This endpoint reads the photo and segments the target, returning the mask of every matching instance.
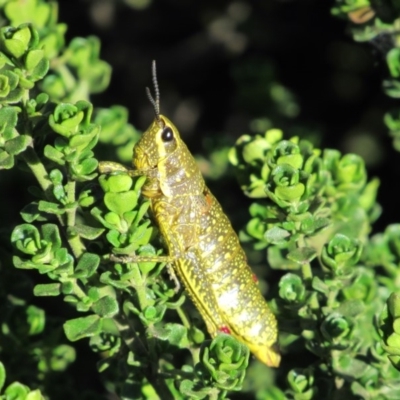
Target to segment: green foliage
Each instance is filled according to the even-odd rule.
[[[376,45],[378,49],[383,53],[389,73],[389,78],[383,82],[383,87],[386,94],[391,97],[396,98],[400,98],[400,45],[398,39],[398,20],[400,12],[400,7],[398,2],[394,0],[336,0],[337,6],[332,10],[334,14],[349,18],[353,23],[352,28],[352,33],[355,40],[364,42],[369,41]],[[394,146],[396,150],[400,150],[400,117],[398,109],[386,113],[384,121],[393,139]],[[389,46],[382,44],[382,39],[387,39]]]
[[[295,369],[290,371],[287,378],[290,389],[287,390],[286,394],[288,399],[299,400],[306,400],[315,398],[318,394],[317,387],[313,386],[314,380],[313,371],[309,369],[303,370]]]
[[[283,141],[281,131],[271,130],[265,134],[252,137],[246,135],[239,139],[236,147],[230,152],[230,160],[238,170],[240,182],[244,191],[250,196],[258,200],[249,207],[252,216],[242,237],[251,242],[258,249],[267,249],[267,258],[272,268],[291,271],[282,276],[279,283],[279,297],[272,301],[280,322],[280,327],[298,347],[301,343],[317,357],[318,361],[309,366],[306,373],[293,370],[288,374],[289,389],[286,396],[295,399],[318,398],[318,393],[333,393],[337,390],[335,381],[340,375],[342,388],[355,396],[366,393],[373,398],[393,398],[397,392],[399,375],[391,366],[388,358],[384,357],[381,343],[374,322],[382,310],[387,298],[387,285],[378,279],[378,271],[371,268],[380,264],[368,265],[376,255],[368,237],[372,223],[379,214],[379,208],[375,201],[378,184],[377,179],[368,181],[363,161],[356,155],[342,155],[337,151],[316,149],[307,141],[294,138]],[[388,382],[395,388],[390,392],[387,387]],[[368,371],[368,388],[366,382],[365,371]],[[368,248],[368,252],[362,252],[364,247]]]
[[[243,192],[254,201],[250,207],[250,219],[240,238],[266,254],[267,263],[281,276],[271,292],[276,294],[270,303],[278,318],[284,364],[279,371],[281,379],[275,381],[272,371],[250,359],[248,348],[224,333],[209,341],[203,322],[197,321],[190,304],[168,276],[169,266],[155,261],[164,255],[159,234],[148,213],[149,203],[140,193],[146,178],[132,178],[126,170],[98,177],[95,149],[99,141],[113,147],[122,161],[129,161],[138,132],[128,123],[128,111],[120,105],[96,110],[90,101],[90,95],[103,91],[109,84],[111,67],[99,58],[100,44],[98,38],[76,38],[66,45],[64,24],[58,22],[57,3],[40,0],[7,0],[0,2],[0,9],[4,22],[0,30],[0,169],[18,172],[17,167],[28,169],[39,185],[29,189],[33,200],[21,210],[21,223],[11,232],[12,264],[9,248],[1,260],[0,301],[0,399],[23,399],[62,398],[67,387],[69,399],[101,398],[96,394],[83,393],[68,381],[66,370],[76,364],[75,342],[84,340],[98,357],[97,368],[105,391],[124,399],[222,399],[241,389],[253,393],[257,399],[308,399],[331,398],[396,399],[400,388],[400,299],[399,295],[400,225],[392,224],[382,233],[370,236],[372,224],[381,213],[376,198],[380,180],[368,178],[363,160],[359,156],[316,147],[308,140],[293,137],[285,140],[282,131],[273,128],[256,135],[243,135],[229,154]],[[392,1],[338,0],[333,12],[354,22],[355,40],[371,40],[383,33],[393,33],[400,9]],[[400,53],[396,40],[385,56],[391,78],[383,85],[388,96],[399,97]],[[396,110],[385,115],[385,122],[398,146],[400,113]],[[274,87],[286,115],[296,112],[293,98],[281,88]],[[62,310],[60,299],[67,305],[58,320],[35,301],[42,297]],[[139,255],[145,262],[135,263],[126,256]],[[294,354],[300,357],[301,364],[290,357]]]
[[[4,389],[4,394],[0,398],[3,399],[34,400],[44,400],[44,398],[40,391],[41,390],[36,390],[32,391],[26,386],[18,382],[14,382],[8,386]],[[3,365],[0,361],[0,391],[3,385],[6,378],[5,370]]]

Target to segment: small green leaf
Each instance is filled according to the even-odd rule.
[[[19,58],[24,54],[27,49],[27,43],[18,39],[5,39],[2,44],[1,49],[10,56],[12,57]]]
[[[13,168],[14,164],[14,156],[8,154],[7,152],[3,151],[2,152],[0,148],[0,170],[3,169],[9,169]]]
[[[167,338],[164,340],[168,340],[168,341],[171,345],[176,346],[179,348],[186,348],[188,347],[190,343],[187,336],[188,335],[187,328],[180,324],[172,323],[167,323],[164,328],[169,332]]]
[[[15,155],[21,153],[26,150],[27,147],[32,143],[32,139],[30,136],[24,135],[20,135],[12,139],[8,140],[5,145],[4,147],[6,151],[10,154]]]
[[[322,323],[320,329],[323,335],[328,341],[332,343],[336,343],[346,338],[350,333],[352,327],[349,319],[345,317],[339,313],[335,312],[329,314]]]
[[[74,319],[67,321],[64,325],[64,331],[67,337],[71,341],[76,341],[86,337],[90,337],[98,334],[101,332],[102,322],[101,318],[97,315],[90,315],[88,316]]]
[[[52,349],[50,361],[51,370],[60,372],[65,371],[68,366],[75,361],[76,357],[76,352],[74,347],[64,344],[62,344]]]
[[[336,177],[338,181],[339,187],[342,190],[349,190],[360,189],[365,185],[366,177],[366,173],[364,160],[359,156],[355,154],[347,154],[342,157],[337,165],[336,172]]]
[[[132,186],[133,181],[131,177],[129,175],[125,174],[122,174],[118,175],[113,175],[108,177],[107,180],[107,185],[108,191],[115,193],[125,192],[130,190]]]
[[[335,311],[336,311],[345,317],[350,318],[354,318],[364,313],[365,311],[365,306],[363,301],[356,299],[353,300],[343,301],[340,305]]]
[[[125,289],[131,285],[129,281],[124,281],[110,278],[112,272],[108,271],[104,271],[100,276],[100,282],[106,284],[106,285],[110,285],[118,289]]]
[[[5,140],[9,140],[15,137],[14,127],[15,127],[17,122],[19,109],[15,107],[8,106],[0,109],[0,138],[4,138]]]
[[[277,163],[278,165],[285,164],[291,165],[293,168],[297,169],[301,169],[303,164],[304,160],[302,155],[298,153],[299,154],[291,154],[283,155],[278,158]]]
[[[297,263],[302,264],[310,263],[317,255],[317,253],[315,249],[311,247],[301,247],[289,252],[287,256],[288,259]]]
[[[15,245],[17,249],[26,254],[32,255],[37,253],[42,246],[38,229],[34,226],[29,224],[21,224],[16,227],[13,231],[11,237],[11,242]]]
[[[388,338],[386,341],[387,345],[394,348],[400,349],[400,335],[396,333],[392,333]]]
[[[303,282],[299,276],[292,273],[288,273],[282,277],[279,283],[279,294],[281,298],[289,302],[300,302],[304,300],[306,291]]]
[[[49,99],[49,95],[46,93],[39,93],[36,98],[37,108],[37,110],[42,108],[48,103]]]
[[[101,295],[100,291],[98,287],[91,287],[88,292],[88,296],[92,302],[95,302],[99,300],[101,296]]]
[[[41,90],[45,91],[47,93],[53,98],[60,100],[65,98],[66,97],[68,93],[68,89],[66,86],[66,84],[61,77],[53,74],[48,74],[44,79],[41,85]]]
[[[153,324],[161,321],[164,315],[166,310],[166,306],[163,304],[159,304],[155,306],[149,306],[145,308],[142,315],[140,315],[141,318],[145,324]]]
[[[24,77],[25,76],[20,76],[19,81],[19,87],[23,89],[24,90],[29,90],[33,88],[34,86],[34,82],[31,82],[33,81],[29,79]]]
[[[42,394],[40,390],[38,389],[36,390],[32,390],[34,391],[29,392],[25,399],[26,400],[45,400],[45,399]]]
[[[305,188],[304,184],[300,183],[294,185],[286,187],[284,186],[280,186],[275,189],[275,195],[280,199],[284,201],[292,202],[293,201],[298,201],[304,193],[305,192]]]
[[[288,392],[291,394],[290,398],[302,400],[311,400],[317,392],[314,386],[314,372],[312,368],[302,369],[298,368],[290,370],[287,376],[287,381],[291,390]]]
[[[65,281],[67,282],[62,282],[61,286],[61,290],[62,294],[67,295],[71,295],[75,293],[75,288],[74,283],[70,281]],[[58,273],[58,270],[57,271]]]
[[[400,317],[400,296],[398,293],[394,293],[393,291],[387,301],[387,302],[390,314],[394,320]]]
[[[138,195],[135,191],[128,191],[121,193],[112,193],[110,192],[105,194],[104,198],[104,202],[109,210],[114,212],[121,216],[126,212],[132,210],[137,205]]]
[[[55,162],[60,165],[64,165],[65,163],[65,158],[63,153],[52,146],[50,145],[46,145],[44,149],[44,155],[49,159]]]
[[[247,346],[239,342],[230,335],[218,334],[211,343],[208,341],[203,343],[200,352],[200,358],[202,365],[218,387],[225,390],[240,390],[244,379],[249,360],[249,350]]]
[[[145,201],[145,202],[141,204],[134,220],[134,222],[132,222],[133,225],[137,225],[144,216],[149,208],[150,207],[150,203],[149,201]]]
[[[12,25],[19,25],[23,23],[30,22],[39,28],[44,28],[51,16],[51,11],[54,10],[54,5],[51,3],[42,3],[38,1],[34,1],[32,0],[28,1],[24,0],[23,3],[20,1],[12,1],[8,2],[3,6],[5,14],[12,23]]]
[[[10,93],[5,97],[1,99],[0,98],[1,103],[6,104],[18,103],[21,99],[25,93],[25,91],[23,88],[19,87],[14,90],[10,91]]]
[[[322,249],[321,259],[324,266],[332,270],[335,275],[340,276],[348,275],[352,271],[351,267],[355,265],[361,257],[362,249],[362,245],[360,241],[339,233],[336,233]]]
[[[123,220],[119,215],[114,212],[108,212],[104,217],[105,222],[109,225],[105,225],[110,229],[114,228],[123,231],[123,227],[122,229],[123,224]]]
[[[70,228],[69,232],[74,235],[78,235],[84,239],[93,240],[97,239],[97,238],[106,230],[102,228],[97,228],[86,225],[80,224],[76,224],[75,226]]]
[[[13,382],[8,386],[4,392],[5,396],[3,397],[6,399],[17,399],[15,400],[23,399],[25,400],[27,395],[29,392],[29,388],[26,386],[18,382]]]
[[[34,288],[34,295],[37,296],[58,296],[61,292],[61,284],[59,283],[51,283],[49,284],[37,284]]]
[[[274,227],[265,232],[265,238],[269,243],[276,244],[280,244],[284,243],[286,238],[290,236],[290,234],[288,231],[278,227],[279,226],[274,226]]]
[[[90,190],[85,190],[80,192],[78,202],[81,207],[86,208],[92,206],[96,201],[96,199],[94,194],[95,193]]]
[[[267,152],[271,147],[269,143],[263,138],[259,138],[254,140],[253,140],[243,147],[242,156],[245,162],[249,164],[252,164],[260,160],[261,161],[265,161],[265,156]]]
[[[205,399],[209,394],[212,389],[208,388],[196,389],[196,384],[192,381],[187,379],[183,379],[180,384],[179,387],[179,392],[187,398],[189,399],[200,400]]]
[[[135,248],[135,249],[142,245],[145,245],[149,243],[153,230],[150,226],[149,228],[148,225],[150,225],[150,221],[146,221],[135,229],[133,233],[129,237],[129,243],[134,244]]]
[[[400,76],[400,49],[399,49],[395,47],[388,52],[386,56],[387,62],[391,75],[391,76],[396,78]]]
[[[29,335],[34,335],[42,333],[44,329],[46,320],[44,310],[38,307],[31,305],[27,307],[26,311],[27,317],[27,321],[29,325]]]
[[[40,200],[38,205],[39,211],[46,212],[44,213],[52,214],[61,215],[65,213],[65,209],[58,204],[57,203],[49,202],[44,200]]]
[[[5,97],[9,95],[11,88],[10,90],[9,80],[7,76],[3,74],[1,75],[0,76],[0,97]]]
[[[81,175],[83,176],[88,175],[92,173],[97,169],[98,165],[98,161],[94,158],[88,158],[79,163],[75,168],[77,175]]]
[[[38,208],[38,202],[32,202],[28,204],[21,210],[20,214],[25,222],[30,223],[40,218],[41,214]]]
[[[114,230],[109,230],[111,231],[107,232],[106,237],[109,242],[110,243],[115,247],[117,248],[121,246],[122,243],[120,241],[121,234],[118,231]]]
[[[314,276],[312,282],[312,288],[321,293],[328,293],[329,291],[329,286],[322,280],[318,276]]]
[[[25,68],[29,71],[34,69],[44,57],[44,51],[40,49],[36,49],[36,50],[29,50],[25,56]]]
[[[69,103],[60,103],[56,108],[53,113],[49,117],[49,124],[53,130],[63,136],[68,137],[72,136],[74,133],[78,132],[79,125],[83,120],[85,116],[83,111],[80,111],[77,106]]]
[[[101,298],[97,301],[97,302],[93,304],[93,311],[97,314],[102,317],[110,318],[117,314],[119,310],[119,306],[118,303],[115,298],[114,298],[110,296],[105,296]]]
[[[3,387],[6,379],[6,372],[4,366],[4,365],[0,360],[0,394],[1,392]]]

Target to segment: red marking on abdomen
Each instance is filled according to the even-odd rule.
[[[231,333],[230,329],[226,326],[221,326],[219,329],[219,331],[226,334],[230,334]]]
[[[259,283],[257,282],[259,281],[256,275],[254,274],[252,274],[252,278],[255,283]]]
[[[213,199],[208,189],[205,189],[203,193],[207,206],[206,207],[205,213],[206,213],[210,210],[213,203]]]

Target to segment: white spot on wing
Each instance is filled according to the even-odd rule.
[[[256,337],[260,335],[261,335],[263,327],[264,326],[260,323],[253,323],[248,334],[252,337]]]
[[[238,302],[239,304],[237,293],[238,295],[239,288],[235,287],[229,291],[227,291],[219,296],[217,300],[218,303],[221,308],[234,308],[238,307]]]

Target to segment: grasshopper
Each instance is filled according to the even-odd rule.
[[[123,170],[132,176],[143,175],[147,178],[141,193],[150,200],[152,212],[168,250],[168,256],[144,257],[127,256],[124,262],[157,261],[170,262],[204,320],[210,335],[214,337],[220,332],[228,333],[249,347],[250,351],[260,360],[268,366],[275,367],[279,366],[280,360],[277,343],[277,320],[267,304],[258,287],[237,236],[219,203],[207,187],[194,158],[182,140],[177,129],[169,119],[160,114],[160,100],[154,60],[152,70],[155,93],[155,100],[147,87],[147,95],[155,110],[155,119],[134,147],[133,154],[134,170],[129,170],[117,163],[107,162],[100,163],[100,172],[107,173]]]

